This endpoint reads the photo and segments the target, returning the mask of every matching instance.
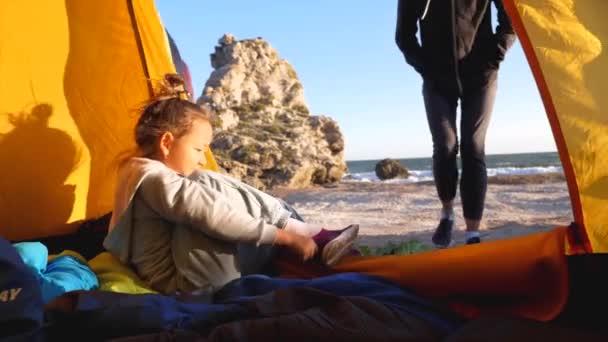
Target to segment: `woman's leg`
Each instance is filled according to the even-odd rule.
[[[460,186],[460,192],[464,216],[467,227],[467,232],[477,232],[482,218],[487,188],[487,173],[485,159],[485,139],[491,116],[497,89],[496,77],[494,76],[483,87],[470,89],[465,88],[462,100],[461,137],[461,146],[462,174]]]
[[[435,245],[441,248],[448,247],[452,241],[452,231],[454,226],[453,203],[456,194],[458,175],[457,163],[458,143],[456,124],[458,96],[457,92],[453,91],[441,90],[435,87],[432,82],[424,81],[423,86],[423,95],[429,128],[431,133],[433,145],[433,174],[438,196],[442,204],[442,210],[440,216],[440,222],[433,235],[432,240]]]

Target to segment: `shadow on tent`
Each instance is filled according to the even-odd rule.
[[[0,136],[0,160],[4,161],[0,173],[0,221],[7,230],[16,232],[33,227],[41,227],[56,228],[66,223],[72,211],[75,199],[75,185],[64,184],[81,159],[81,153],[69,135],[61,130],[49,127],[49,121],[53,114],[53,108],[50,104],[38,103],[29,111],[5,114],[6,118],[14,128],[10,132]],[[58,232],[49,230],[41,235],[52,235]]]

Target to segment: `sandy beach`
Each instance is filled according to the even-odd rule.
[[[415,239],[428,246],[432,246],[431,236],[438,221],[440,206],[434,185],[430,183],[394,184],[383,182],[343,182],[330,187],[316,187],[300,190],[275,190],[274,194],[291,204],[306,221],[320,224],[326,227],[342,227],[352,223],[360,223],[360,233],[359,244],[374,247],[383,246],[389,242],[398,243]],[[523,176],[499,176],[490,178],[487,195],[481,234],[482,239],[486,241],[502,239],[545,231],[558,226],[568,225],[572,220],[571,206],[567,187],[564,177],[558,174]],[[456,211],[456,230],[454,234],[455,244],[463,244],[465,227],[459,198],[457,194]]]

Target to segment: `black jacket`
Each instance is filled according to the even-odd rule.
[[[396,43],[405,56],[406,61],[416,69],[425,79],[438,83],[445,87],[455,87],[462,92],[462,82],[469,83],[485,82],[490,72],[497,70],[507,51],[515,41],[516,37],[501,0],[399,0],[396,34]],[[491,1],[497,7],[498,25],[494,34],[491,19]],[[417,38],[418,22],[420,26],[420,44]]]

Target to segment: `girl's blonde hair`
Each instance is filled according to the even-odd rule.
[[[211,123],[213,112],[208,106],[201,106],[182,98],[182,95],[186,94],[184,87],[184,82],[180,75],[173,74],[167,74],[164,78],[157,86],[157,91],[158,96],[154,98],[144,106],[142,110],[134,131],[134,136],[137,147],[135,151],[125,151],[118,156],[116,161],[118,165],[135,156],[149,156],[155,152],[155,145],[159,137],[166,132],[170,132],[177,138],[186,134],[192,126],[195,120],[204,120]]]

